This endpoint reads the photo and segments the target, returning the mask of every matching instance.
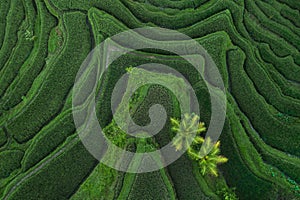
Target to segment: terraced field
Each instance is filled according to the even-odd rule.
[[[296,0],[72,0],[0,0],[0,198],[5,200],[54,199],[87,199],[150,200],[177,199],[181,200],[224,199],[224,192],[233,189],[239,199],[289,199],[300,199],[300,5],[300,1]],[[154,172],[137,174],[120,172],[98,162],[86,149],[79,139],[72,115],[72,95],[75,78],[82,63],[91,50],[106,39],[125,30],[151,26],[176,30],[194,39],[206,49],[215,62],[223,78],[227,97],[227,109],[225,125],[221,135],[221,153],[230,160],[219,167],[220,177],[201,176],[197,165],[185,155],[167,167]],[[127,66],[135,67],[147,63],[157,63],[164,64],[180,72],[189,82],[195,91],[200,104],[201,120],[209,126],[211,114],[209,93],[203,80],[192,66],[179,56],[166,52],[147,49],[133,52],[122,56],[111,64],[102,81],[102,93],[97,96],[97,114],[100,125],[104,127],[112,122],[111,102],[110,98],[115,84],[126,71]],[[180,116],[178,109],[178,102],[172,92],[163,86],[152,85],[142,89],[142,95],[134,106],[133,118],[140,126],[149,123],[148,110],[154,104],[164,105],[168,117]],[[169,120],[153,140],[128,140],[124,148],[138,151],[163,146],[171,139],[171,125]],[[209,68],[205,72],[209,77]]]

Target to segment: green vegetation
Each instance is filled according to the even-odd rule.
[[[238,200],[238,198],[235,193],[235,188],[231,188],[227,189],[228,188],[224,188],[220,189],[218,192],[217,190],[217,194],[218,194],[225,200]]]
[[[67,138],[69,136],[75,132],[75,127],[73,123],[73,119],[70,111],[66,111],[53,120],[49,125],[45,126],[43,130],[41,130],[37,138],[31,144],[28,148],[25,154],[23,162],[23,170],[26,171],[44,158],[56,149],[56,147],[63,143]]]
[[[300,2],[295,0],[140,0],[34,0],[1,0],[0,8],[0,198],[5,200],[34,199],[89,199],[93,200],[132,199],[177,199],[181,200],[216,199],[300,199],[300,167],[300,53]],[[121,56],[110,65],[98,85],[95,101],[98,120],[107,137],[114,144],[131,152],[145,152],[159,149],[173,141],[174,150],[179,151],[189,146],[187,153],[168,166],[157,171],[143,174],[133,174],[117,171],[100,163],[87,151],[78,138],[72,115],[72,97],[74,80],[81,64],[91,50],[107,38],[126,30],[148,26],[174,29],[189,36],[202,45],[216,63],[224,82],[227,98],[226,122],[219,141],[213,144],[208,137],[204,140],[205,126],[209,128],[211,113],[211,98],[205,82],[191,64],[179,56],[159,49],[140,49]],[[121,112],[124,107],[129,107],[129,114],[136,124],[143,126],[150,124],[149,109],[156,104],[164,106],[168,119],[162,129],[153,138],[143,139],[130,136],[118,126],[112,115],[110,97],[117,81],[126,73],[131,77],[122,85],[127,86],[124,97],[129,103],[119,102]],[[138,67],[147,63],[157,63],[166,65],[179,72],[193,88],[199,101],[201,124],[199,117],[181,109],[180,97],[189,102],[189,95],[184,92],[186,88],[183,79],[170,74],[161,75],[157,69],[147,71]],[[146,84],[140,87],[129,97],[129,92],[142,76],[144,82],[152,78],[156,84]],[[186,41],[173,40],[170,35],[162,35],[159,42],[170,39],[170,44],[178,44],[185,48],[190,48]],[[215,80],[209,68],[204,67],[203,72],[210,85],[222,80]],[[137,34],[133,40],[154,43],[150,39]],[[207,58],[203,54],[199,65],[206,66]],[[114,153],[106,155],[105,159],[114,160]],[[91,92],[83,88],[87,99]],[[140,167],[139,162],[132,162],[133,167]],[[75,109],[79,113],[84,102]],[[164,86],[160,82],[166,82],[171,88]],[[154,160],[158,166],[162,164],[158,159]],[[141,156],[137,156],[135,160],[140,162]]]
[[[0,147],[2,147],[7,141],[7,136],[4,130],[2,129],[4,128],[0,128]]]
[[[181,122],[179,120],[172,118],[170,119],[172,124],[172,131],[179,135],[174,139],[173,144],[176,150],[182,150],[182,148],[187,149],[192,145],[192,142],[198,143],[203,143],[203,138],[196,134],[199,134],[205,131],[206,129],[203,122],[198,123],[199,118],[200,117],[194,114],[190,115],[187,113],[183,115],[183,118]]]
[[[0,170],[1,168],[0,177],[1,179],[6,178],[15,170],[19,168],[21,165],[21,160],[23,156],[23,152],[16,150],[5,150],[7,151],[2,151],[0,154]]]
[[[206,140],[199,135],[203,132],[207,130],[206,129],[203,122],[198,122],[200,118],[196,114],[191,114],[185,113],[181,122],[177,119],[171,118],[172,127],[172,131],[179,135],[177,136],[176,134],[173,144],[176,150],[182,150],[182,148],[187,149],[187,152],[191,159],[197,161],[199,165],[200,169],[202,175],[211,174],[218,177],[217,164],[225,163],[229,160],[224,157],[219,155],[220,151],[220,140],[213,144],[209,136]]]
[[[202,175],[209,174],[211,174],[215,176],[218,176],[217,165],[223,163],[227,162],[228,160],[227,158],[219,155],[220,151],[219,147],[220,145],[220,141],[216,142],[216,144],[212,143],[209,137],[208,136],[207,141],[200,140],[194,141],[194,146],[196,142],[196,146],[197,145],[202,142],[203,146],[203,150],[200,150],[200,152],[196,152],[193,148],[193,143],[192,146],[188,151],[189,156],[190,155],[192,159],[198,161],[201,172]]]
[[[61,31],[59,27],[54,27],[56,28],[53,28],[50,34],[49,42],[48,47],[49,53],[54,53],[62,46],[63,42],[62,29]]]

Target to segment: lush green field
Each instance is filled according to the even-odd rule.
[[[0,0],[0,199],[9,200],[96,199],[107,200],[166,200],[173,199],[184,200],[225,199],[223,191],[233,191],[240,200],[295,200],[300,199],[300,34],[300,0],[71,0]],[[228,162],[219,166],[219,178],[208,175],[202,176],[196,163],[185,154],[169,166],[153,172],[137,174],[121,172],[98,162],[87,150],[79,139],[71,111],[81,112],[84,102],[73,109],[72,104],[73,87],[78,70],[91,50],[106,39],[120,32],[140,27],[161,27],[176,30],[194,39],[207,51],[214,61],[222,77],[227,97],[226,121],[220,138],[221,144],[221,154],[229,158]],[[144,49],[131,52],[121,56],[111,64],[100,81],[95,96],[97,117],[102,128],[113,123],[111,96],[116,83],[128,70],[128,66],[135,67],[149,63],[157,63],[166,65],[182,74],[194,90],[199,103],[201,120],[209,127],[212,112],[209,92],[204,80],[193,66],[181,57],[166,51],[154,49]],[[179,101],[171,90],[158,84],[151,84],[139,89],[131,99],[130,109],[133,120],[138,125],[145,126],[150,123],[149,108],[158,103],[164,107],[168,118],[181,116]],[[172,140],[171,124],[169,120],[152,140],[134,139],[128,136],[121,146],[129,151],[144,151],[162,147]],[[162,35],[162,40],[169,40],[170,44],[185,43],[173,39],[168,35]],[[214,79],[209,68],[205,67],[204,74],[207,79]],[[184,79],[173,76],[168,84],[176,84]],[[154,42],[138,34],[134,39]],[[82,88],[85,92],[87,100],[90,96],[88,89]],[[109,138],[119,142],[112,133]],[[115,134],[125,134],[118,129]]]

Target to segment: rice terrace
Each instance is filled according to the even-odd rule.
[[[0,0],[0,199],[7,200],[234,200],[300,200],[300,0]]]

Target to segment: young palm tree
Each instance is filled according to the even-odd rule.
[[[223,163],[227,162],[229,160],[225,157],[218,154],[220,154],[220,141],[214,144],[214,146],[210,138],[208,137],[206,141],[203,143],[201,151],[196,151],[192,148],[188,148],[188,153],[192,159],[197,160],[201,171],[202,176],[203,175],[207,174],[211,174],[215,176],[219,176],[218,175],[217,165]],[[213,146],[211,149],[212,144]]]
[[[171,118],[172,130],[177,134],[173,142],[173,146],[178,150],[184,149],[184,147],[188,149],[187,153],[192,159],[197,161],[199,165],[202,175],[209,174],[216,176],[218,175],[217,165],[229,161],[226,157],[220,155],[220,141],[214,144],[212,143],[211,138],[208,137],[205,141],[199,134],[207,130],[206,129],[203,122],[199,122],[199,116],[192,114],[185,114],[181,122],[177,119]]]
[[[177,134],[173,142],[173,145],[177,151],[189,147],[193,140],[196,141],[201,141],[204,139],[198,135],[206,130],[204,123],[200,122],[199,124],[199,116],[198,116],[194,114],[184,114],[183,118],[181,122],[180,123],[178,119],[173,118],[169,119],[171,120],[172,128],[171,130]]]

